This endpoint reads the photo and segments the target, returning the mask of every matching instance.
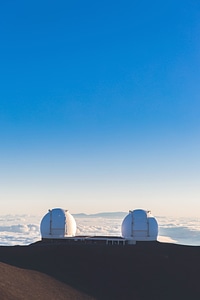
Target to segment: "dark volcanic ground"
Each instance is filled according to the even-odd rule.
[[[21,286],[21,291],[30,284],[32,276],[42,276],[39,280],[30,286],[29,290],[34,294],[34,290],[42,289],[42,286],[46,285],[46,290],[51,289],[55,290],[56,288],[61,291],[60,298],[54,294],[49,295],[48,299],[87,299],[86,295],[90,296],[94,299],[100,299],[104,300],[109,299],[132,299],[136,300],[147,299],[158,300],[181,299],[200,299],[200,247],[193,246],[184,246],[154,242],[138,243],[132,246],[77,245],[46,245],[39,242],[29,246],[5,246],[0,247],[0,261],[7,264],[7,270],[13,266],[18,267],[23,272],[28,272],[30,279],[27,283]],[[1,275],[0,296],[5,290],[6,286],[8,290],[15,284],[15,277],[8,283],[3,284],[6,265],[1,263],[0,271]],[[0,299],[28,299],[26,298],[12,298],[0,297]],[[47,299],[42,297],[43,290],[41,290],[41,296],[33,299]],[[15,267],[12,272],[17,272]],[[32,273],[31,269],[37,271]],[[1,270],[3,265],[4,271]]]

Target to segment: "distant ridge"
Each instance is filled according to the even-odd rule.
[[[103,212],[94,214],[89,214],[81,213],[73,214],[74,217],[81,218],[86,218],[84,217],[93,218],[99,218],[97,217],[106,218],[124,218],[127,214],[127,212]]]

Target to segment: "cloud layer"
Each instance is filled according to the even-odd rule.
[[[0,245],[27,245],[36,241],[40,240],[40,226],[41,216],[19,215],[7,215],[5,216],[0,216]],[[169,242],[190,245],[200,245],[200,223],[198,219],[182,218],[156,217],[159,224],[159,235],[158,240],[162,242]],[[87,215],[82,216],[75,215],[77,226],[77,235],[104,235],[121,236],[121,224],[124,216],[118,217],[110,215],[93,216]]]
[[[40,221],[40,217],[27,215],[7,215],[5,216],[0,216],[0,245],[26,245],[34,242],[40,239],[40,231],[39,227]]]

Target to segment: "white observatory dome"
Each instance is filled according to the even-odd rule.
[[[131,211],[130,210],[128,215],[123,220],[121,228],[122,232],[122,237],[128,239],[128,240],[141,241],[152,241],[157,240],[158,232],[158,224],[155,218],[152,216],[150,211],[148,211],[140,209],[136,209],[136,210]]]
[[[49,210],[49,211],[43,218],[41,222],[40,229],[42,237],[43,238],[61,238],[75,236],[76,232],[76,223],[74,217],[70,214],[68,210],[64,210],[60,208],[54,208],[56,209]]]

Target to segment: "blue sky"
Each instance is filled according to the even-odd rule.
[[[200,74],[200,1],[151,1],[93,1],[19,1],[1,2],[0,17],[0,140],[0,196],[2,213],[27,212],[41,213],[49,208],[58,207],[68,208],[71,212],[126,211],[139,207],[151,209],[154,214],[163,215],[196,216],[200,210],[200,161],[199,157],[200,149],[200,86],[199,82]]]

